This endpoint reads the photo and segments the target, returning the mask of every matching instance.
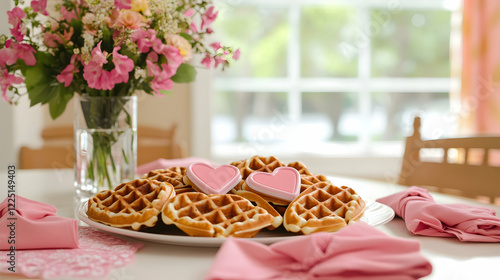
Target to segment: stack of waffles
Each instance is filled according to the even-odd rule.
[[[152,170],[142,178],[117,186],[114,190],[102,192],[90,199],[87,215],[90,219],[115,227],[130,228],[137,230],[147,227],[153,227],[160,218],[167,225],[174,225],[190,236],[215,237],[253,237],[263,229],[273,230],[282,226],[289,232],[307,234],[319,231],[335,232],[349,224],[360,220],[365,210],[365,202],[352,188],[344,186],[336,186],[324,176],[311,173],[305,165],[300,162],[284,163],[275,157],[256,156],[243,160],[235,161],[227,165],[211,166],[204,163],[195,163],[187,167]]]

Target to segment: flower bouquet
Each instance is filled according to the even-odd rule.
[[[23,95],[27,95],[31,105],[48,104],[51,117],[55,119],[63,113],[68,102],[75,94],[86,100],[76,105],[82,114],[85,128],[93,131],[91,146],[86,149],[87,160],[85,176],[101,185],[108,179],[108,187],[113,187],[109,174],[117,171],[113,155],[113,145],[118,142],[123,133],[119,128],[117,133],[108,131],[124,123],[132,128],[130,145],[135,149],[134,109],[127,109],[131,97],[141,92],[158,96],[166,94],[172,89],[174,83],[188,83],[195,79],[196,69],[189,63],[195,54],[199,55],[200,64],[206,67],[227,67],[232,60],[238,59],[239,51],[222,45],[218,42],[206,42],[213,31],[210,26],[218,14],[209,0],[51,0],[32,0],[29,6],[22,0],[14,0],[15,6],[11,11],[7,12],[11,35],[0,35],[0,83],[3,99],[15,105]],[[122,152],[125,162],[135,161],[134,155]],[[112,101],[102,101],[108,98],[116,98]],[[92,101],[94,97],[100,101]]]

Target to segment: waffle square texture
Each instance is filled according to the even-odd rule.
[[[236,166],[240,170],[243,181],[252,173],[256,171],[272,173],[276,168],[286,166],[285,164],[273,156],[267,157],[257,156],[253,156],[253,157],[246,159],[238,161],[232,162],[231,165]]]
[[[345,186],[338,187],[326,182],[320,182],[309,187],[294,200],[290,204],[285,212],[283,224],[288,231],[295,232],[301,232],[304,234],[321,231],[335,232],[346,226],[352,222],[358,221],[364,213],[366,206],[365,202],[361,198],[353,189]]]
[[[165,224],[174,224],[180,229],[190,236],[211,237],[227,237],[229,236],[250,238],[255,236],[261,229],[273,225],[274,217],[261,207],[252,205],[250,201],[240,196],[232,194],[228,194],[208,195],[201,193],[190,192],[177,195],[168,203],[164,207],[162,211],[162,219]]]
[[[87,215],[90,219],[115,227],[124,228],[131,228],[138,231],[141,227],[153,227],[158,220],[158,216],[163,206],[169,199],[175,195],[174,187],[171,184],[147,179],[137,179],[130,182],[121,184],[113,190],[102,191],[89,199]]]
[[[171,168],[153,170],[149,172],[143,177],[151,180],[156,180],[162,182],[170,183],[174,188],[177,195],[184,192],[194,192],[195,190],[188,184],[184,183],[183,178],[186,173],[186,167],[169,167]]]

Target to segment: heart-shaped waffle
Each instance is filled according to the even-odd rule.
[[[337,231],[352,222],[358,221],[362,216],[366,207],[365,203],[357,193],[351,188],[344,186],[338,187],[326,182],[320,182],[309,187],[290,203],[284,215],[284,220],[283,225],[288,231],[295,232],[301,232],[304,234],[320,231],[325,231],[332,232]]]
[[[186,167],[169,167],[171,168],[151,170],[151,171],[142,178],[144,178],[152,180],[156,180],[162,182],[170,183],[174,188],[177,195],[184,192],[193,192],[195,191],[190,184],[184,183],[183,178],[186,174]]]
[[[137,179],[130,182],[121,184],[114,189],[101,192],[89,199],[87,215],[90,219],[115,227],[124,228],[131,228],[138,231],[141,227],[151,227],[155,225],[158,220],[158,215],[166,202],[176,194],[171,184],[147,179]]]
[[[274,222],[274,217],[261,207],[253,206],[251,202],[240,196],[232,194],[224,194],[208,195],[193,192],[180,194],[165,205],[162,211],[162,219],[165,224],[174,224],[180,229],[190,236],[213,237],[226,237],[230,236],[241,237],[253,237],[263,228],[270,226]]]

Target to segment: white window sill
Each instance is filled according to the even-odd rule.
[[[252,145],[247,143],[219,145],[212,148],[212,158],[216,163],[225,164],[250,157],[254,155],[269,156],[275,156],[285,163],[296,161],[300,161],[304,163],[312,173],[321,174],[329,176],[346,176],[370,179],[391,182],[396,182],[398,174],[399,175],[404,148],[404,143],[400,142],[382,142],[363,148],[360,144],[350,143],[325,143],[311,147],[307,147],[307,152],[304,148],[291,150],[289,147],[276,145]]]

